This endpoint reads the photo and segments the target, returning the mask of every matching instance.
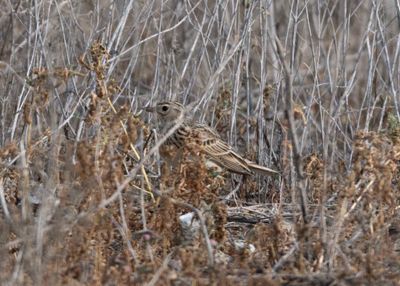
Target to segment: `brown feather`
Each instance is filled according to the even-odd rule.
[[[260,174],[265,175],[271,176],[275,175],[279,175],[280,174],[279,172],[274,170],[257,164],[251,161],[247,160],[246,160],[248,167],[253,171]]]
[[[193,126],[193,136],[198,144],[201,146],[201,150],[214,162],[231,171],[237,173],[250,175],[252,173],[245,159],[244,159],[239,155],[232,150],[231,146],[221,140],[219,136],[209,127],[201,124],[197,124]]]
[[[167,139],[166,144],[173,145],[179,149],[188,144],[194,143],[194,145],[200,147],[200,149],[210,160],[232,172],[249,175],[253,174],[255,172],[265,175],[270,175],[279,174],[279,172],[257,164],[244,158],[235,152],[230,145],[224,142],[216,131],[204,124],[190,124],[185,120],[179,128]],[[156,107],[149,107],[145,110],[152,112],[156,111],[162,124],[164,132],[172,127],[179,118],[185,118],[185,110],[183,106],[176,102],[159,102]]]

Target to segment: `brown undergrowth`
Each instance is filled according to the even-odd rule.
[[[65,81],[83,72],[75,72],[51,73],[41,68],[36,69],[31,84],[35,91],[24,111],[24,125],[29,129],[27,145],[11,142],[0,150],[0,158],[2,163],[0,185],[4,199],[1,221],[1,280],[8,280],[20,269],[24,273],[13,281],[18,284],[77,285],[137,285],[147,283],[161,285],[229,285],[234,284],[265,285],[396,285],[400,276],[399,248],[400,212],[399,175],[400,145],[399,130],[395,121],[382,133],[358,131],[353,141],[351,162],[334,161],[333,165],[316,152],[303,159],[304,179],[307,184],[307,218],[301,215],[299,204],[289,191],[291,187],[290,142],[278,143],[278,155],[282,178],[259,178],[270,191],[261,198],[260,182],[210,170],[196,149],[185,149],[181,161],[173,166],[163,163],[158,174],[159,163],[154,154],[148,155],[152,146],[148,125],[141,116],[132,114],[127,106],[114,107],[110,99],[119,89],[117,82],[105,82],[109,54],[101,43],[94,43],[88,56],[80,59],[81,69],[93,74],[95,88],[91,94],[87,112],[83,117],[85,137],[78,141],[66,124],[63,129],[40,129],[33,118],[43,116],[51,119],[57,108],[52,106],[50,81]],[[224,90],[216,104],[217,128],[222,134],[226,128],[230,95]],[[194,214],[187,225],[182,224],[182,215]],[[249,157],[254,159],[256,150],[247,150]],[[238,126],[245,126],[243,120],[238,117]],[[237,186],[237,193],[225,198]],[[245,131],[239,128],[238,134],[241,138]]]

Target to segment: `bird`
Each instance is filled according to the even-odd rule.
[[[207,159],[231,172],[244,175],[253,175],[256,173],[269,176],[280,174],[278,171],[259,165],[243,157],[233,150],[233,148],[222,139],[216,131],[207,125],[195,122],[188,117],[184,106],[176,101],[162,101],[153,106],[146,107],[144,111],[156,113],[160,129],[160,134],[169,136],[163,144],[178,149],[182,149],[189,145],[197,147],[204,154]],[[170,131],[175,128],[172,133]]]

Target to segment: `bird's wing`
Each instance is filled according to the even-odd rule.
[[[242,174],[252,174],[255,172],[264,175],[279,175],[280,173],[274,170],[257,164],[244,158],[238,154],[226,143],[222,140],[215,130],[206,125],[200,124],[196,124],[193,128],[193,134],[197,144],[201,147],[202,151],[214,162],[231,171]]]
[[[228,144],[224,142],[214,130],[207,126],[202,124],[198,124],[193,127],[193,136],[197,143],[201,148],[201,149],[211,160],[225,168],[233,172],[244,174],[252,174],[252,172],[248,166],[247,161],[235,152],[232,149]]]

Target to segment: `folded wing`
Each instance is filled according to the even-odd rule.
[[[196,143],[200,145],[203,152],[208,156],[210,160],[232,172],[249,175],[255,172],[265,175],[272,175],[279,174],[279,172],[263,166],[257,164],[242,157],[233,150],[232,147],[225,143],[215,131],[206,125],[200,124],[196,124],[193,128],[193,136],[196,141]]]

